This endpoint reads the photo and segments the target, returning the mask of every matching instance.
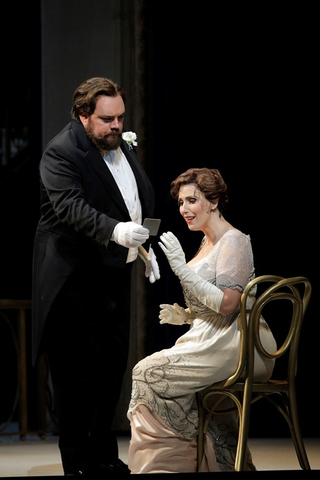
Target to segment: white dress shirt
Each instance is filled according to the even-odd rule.
[[[141,225],[142,221],[142,211],[138,191],[138,189],[135,177],[125,155],[124,155],[120,147],[116,151],[111,151],[103,157],[106,164],[110,170],[115,180],[127,207],[132,221]],[[138,248],[130,248],[128,252],[127,263],[135,260],[138,255]]]

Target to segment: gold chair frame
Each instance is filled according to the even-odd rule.
[[[207,430],[210,417],[214,414],[225,414],[237,409],[239,429],[234,469],[236,471],[243,471],[246,459],[251,404],[262,398],[266,399],[282,414],[288,425],[300,466],[305,470],[310,470],[310,466],[302,437],[298,416],[298,411],[295,380],[297,372],[297,360],[301,329],[306,310],[310,299],[312,287],[308,278],[301,276],[287,278],[271,275],[264,275],[251,280],[242,293],[240,307],[239,326],[241,330],[241,345],[238,366],[234,374],[222,382],[216,383],[197,393],[199,416],[198,455],[198,469],[201,463],[204,447],[204,437]],[[286,332],[285,339],[279,344],[276,337],[278,351],[269,353],[265,350],[261,343],[259,333],[259,320],[266,305],[276,301],[289,301],[292,305],[289,326]],[[282,358],[287,360],[285,378],[280,380],[272,379],[263,383],[254,382],[254,353],[255,349],[263,356],[272,359],[276,359],[276,365],[282,355],[287,354]],[[259,290],[263,287],[263,292],[258,295],[250,311],[246,310],[247,298],[251,289],[256,286]],[[220,403],[226,397],[230,397],[236,406],[228,409],[218,408]],[[275,399],[273,394],[279,394],[282,403]],[[269,319],[265,315],[266,320],[272,330]],[[210,404],[215,397],[215,403]]]

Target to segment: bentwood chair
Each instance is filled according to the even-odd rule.
[[[245,288],[241,297],[239,323],[241,331],[241,351],[237,369],[232,376],[221,382],[212,385],[197,394],[199,413],[198,458],[198,468],[202,459],[204,447],[204,436],[207,430],[209,420],[212,415],[221,415],[236,411],[238,415],[239,430],[235,458],[234,471],[243,471],[246,461],[251,405],[261,399],[266,399],[281,413],[288,425],[300,466],[305,470],[311,470],[302,437],[299,423],[295,381],[297,372],[299,343],[302,324],[311,294],[311,283],[307,278],[302,276],[287,278],[270,275],[263,275],[252,280]],[[280,379],[272,377],[269,381],[262,383],[255,382],[253,378],[254,366],[254,352],[255,348],[263,357],[275,359],[274,373],[281,371]],[[274,352],[268,352],[263,348],[259,334],[259,319],[262,314],[275,336],[278,350]],[[250,310],[246,310],[247,297],[251,289],[257,285],[256,299]],[[227,409],[221,408],[222,400],[227,397],[232,400],[233,407]]]

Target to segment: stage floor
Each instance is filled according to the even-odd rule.
[[[58,447],[58,441],[56,437],[49,437],[44,440],[29,436],[25,441],[2,437],[0,441],[0,477],[41,476],[56,476],[63,475]],[[250,440],[249,444],[252,454],[254,462],[258,471],[283,470],[300,470],[292,442],[290,438],[280,439],[259,439],[255,438]],[[309,438],[304,440],[311,467],[311,469],[320,470],[320,438]],[[119,437],[120,458],[127,463],[127,456],[129,437]]]

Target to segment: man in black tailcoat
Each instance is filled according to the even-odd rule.
[[[35,236],[33,270],[33,307],[32,356],[34,365],[40,354],[45,353],[50,371],[59,423],[59,446],[65,475],[99,474],[104,472],[129,473],[127,467],[118,457],[117,439],[111,429],[127,363],[129,344],[131,274],[133,262],[139,254],[146,264],[146,275],[152,283],[160,277],[157,262],[151,247],[148,252],[141,246],[149,239],[149,231],[142,226],[142,220],[154,214],[154,190],[135,152],[136,136],[133,132],[123,133],[125,110],[125,95],[120,86],[107,78],[94,77],[82,83],[75,91],[71,122],[47,145],[40,162],[41,214]]]

